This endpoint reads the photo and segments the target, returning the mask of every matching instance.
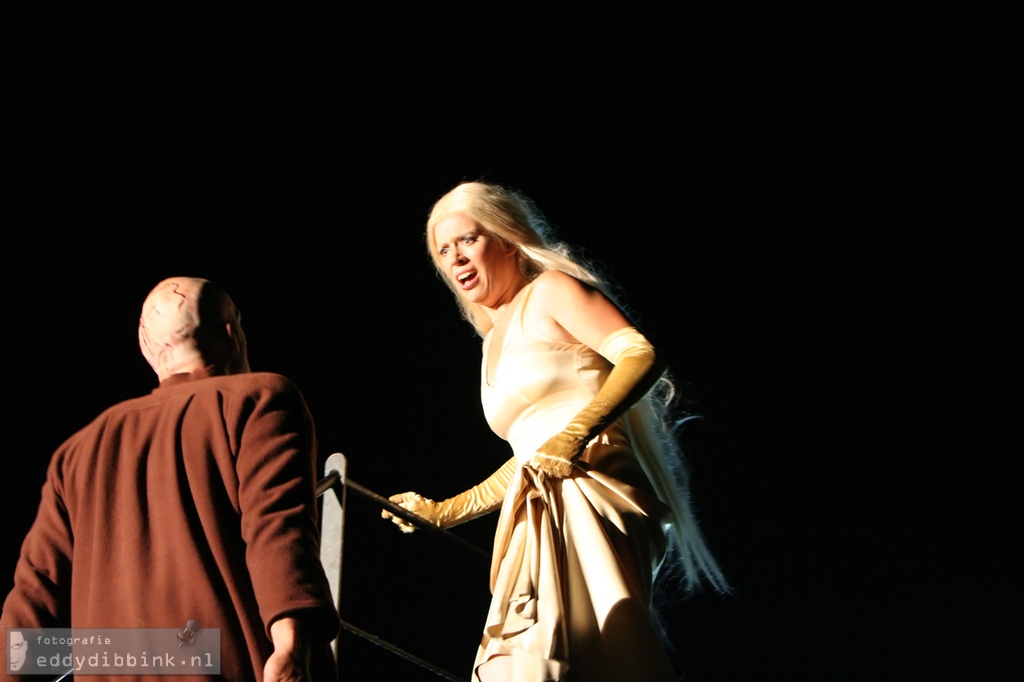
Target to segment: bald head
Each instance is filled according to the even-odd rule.
[[[228,294],[219,286],[205,279],[185,277],[173,277],[160,282],[149,294],[143,304],[139,327],[139,342],[142,353],[161,381],[174,374],[212,367],[217,374],[234,374],[249,371],[246,345],[238,311]]]

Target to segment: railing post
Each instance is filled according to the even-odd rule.
[[[335,609],[340,611],[340,600],[344,521],[347,466],[346,458],[340,453],[335,453],[329,456],[325,464],[325,478],[321,485],[330,480],[329,489],[321,491],[322,502],[320,544],[320,559],[325,571],[334,601]],[[332,650],[337,661],[339,636],[332,643]]]

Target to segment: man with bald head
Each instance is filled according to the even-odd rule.
[[[140,350],[156,374],[160,385],[149,394],[110,407],[56,450],[49,466],[37,516],[24,541],[11,589],[0,614],[4,634],[8,628],[206,628],[220,630],[221,680],[327,680],[337,676],[328,644],[338,632],[338,617],[319,558],[316,501],[316,440],[312,417],[298,388],[283,375],[250,371],[246,343],[237,308],[222,287],[204,279],[174,276],[159,283],[144,300],[139,325]]]
[[[176,277],[165,280],[156,286],[144,301],[139,326],[139,344],[144,357],[157,374],[160,382],[172,375],[211,365],[219,368],[219,374],[238,374],[250,371],[244,335],[240,323],[240,315],[229,296],[214,283],[202,279]],[[200,326],[200,321],[205,319],[208,323]]]

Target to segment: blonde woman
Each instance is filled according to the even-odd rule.
[[[510,444],[513,455],[486,480],[469,490],[438,503],[410,491],[390,499],[440,527],[450,527],[500,509],[494,545],[490,584],[493,595],[473,671],[473,680],[573,680],[600,681],[676,680],[676,675],[660,641],[650,610],[653,578],[670,563],[679,566],[687,588],[696,589],[703,580],[724,592],[729,585],[707,547],[690,510],[685,467],[655,397],[665,369],[652,346],[611,297],[603,280],[564,244],[552,238],[543,217],[528,198],[514,190],[486,182],[464,182],[437,200],[427,221],[426,240],[434,265],[453,293],[463,316],[482,337],[481,396],[486,419],[494,432]],[[407,533],[412,526],[384,512]]]

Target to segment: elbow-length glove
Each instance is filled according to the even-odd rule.
[[[592,439],[602,432],[646,394],[664,372],[664,368],[656,360],[654,348],[635,327],[625,327],[609,334],[601,343],[597,351],[614,365],[605,382],[592,401],[577,414],[562,431],[551,438],[538,449],[531,462],[534,468],[556,478],[563,478],[570,475],[574,463],[581,455]]]
[[[440,502],[425,498],[414,492],[393,495],[389,499],[403,508],[420,516],[432,524],[441,528],[448,528],[472,520],[495,510],[501,506],[506,492],[519,465],[515,457],[512,457],[500,468],[481,483],[464,492]],[[405,534],[415,531],[415,526],[383,509],[382,518],[390,518]]]

